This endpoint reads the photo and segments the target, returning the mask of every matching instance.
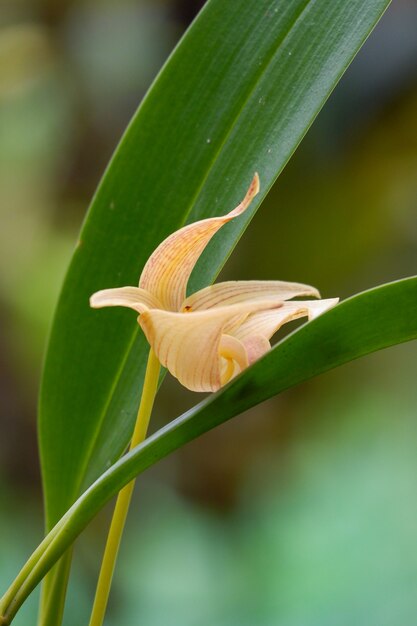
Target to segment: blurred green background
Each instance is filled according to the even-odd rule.
[[[121,553],[106,624],[130,626],[213,626],[415,626],[417,611],[417,425],[417,347],[411,343],[380,353],[315,379],[243,415],[183,449],[141,477]],[[3,0],[0,17],[0,586],[4,590],[42,535],[42,507],[36,439],[36,398],[47,332],[63,275],[90,198],[122,132],[151,81],[202,2],[190,0]],[[345,76],[236,249],[221,277],[295,280],[318,286],[324,297],[346,296],[380,283],[415,273],[417,254],[417,1],[396,0]],[[66,626],[87,622],[109,516],[109,508],[91,525],[78,544],[65,621]],[[154,429],[200,399],[167,378],[155,408]],[[34,597],[16,618],[16,626],[35,624],[36,601]]]

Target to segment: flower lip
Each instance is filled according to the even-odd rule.
[[[268,300],[235,304],[208,310],[192,312],[188,314],[156,309],[146,311],[137,319],[147,339],[161,363],[187,388],[196,391],[216,391],[221,385],[221,366],[219,348],[223,335],[233,335],[236,329],[247,319],[250,314],[260,310],[271,309],[276,310],[284,305],[280,300]],[[241,342],[236,338],[231,338],[235,345]],[[241,352],[236,352],[242,361],[243,346]]]

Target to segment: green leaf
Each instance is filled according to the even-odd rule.
[[[94,197],[61,294],[51,334],[40,397],[39,434],[48,529],[52,527],[85,486],[94,479],[120,455],[129,440],[141,388],[147,346],[129,311],[91,311],[88,304],[89,296],[98,289],[137,283],[140,271],[152,251],[162,239],[188,221],[223,213],[233,207],[241,198],[255,170],[260,174],[262,191],[246,216],[225,228],[191,277],[193,289],[213,280],[262,199],[300,141],[351,60],[387,6],[389,0],[247,0],[243,3],[210,0],[166,64],[127,130]]]
[[[181,446],[243,411],[284,390],[305,381],[318,374],[375,351],[417,338],[417,276],[378,287],[350,298],[315,320],[304,325],[275,346],[271,351],[227,386],[163,428],[121,459],[94,483],[74,505],[32,558],[34,566],[14,600],[14,605],[9,601],[4,608],[11,607],[7,612],[12,617],[17,609],[41,578],[70,545],[108,500],[133,478]]]

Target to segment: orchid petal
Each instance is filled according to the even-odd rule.
[[[249,364],[250,365],[256,361],[260,358],[271,349],[271,345],[269,341],[265,336],[261,335],[251,335],[243,340],[242,343],[245,348]]]
[[[149,258],[144,268],[139,281],[139,286],[151,293],[161,301],[163,308],[173,311],[178,311],[186,295],[186,288],[189,277],[199,257],[215,233],[226,223],[244,212],[247,208],[259,190],[259,178],[256,173],[244,198],[237,207],[226,215],[202,220],[186,226],[175,232],[162,242]]]
[[[93,308],[99,308],[111,306],[121,306],[133,309],[142,314],[145,310],[157,308],[161,308],[161,305],[155,296],[143,289],[136,287],[122,287],[120,288],[108,289],[99,291],[93,294],[90,299],[90,306]]]
[[[253,301],[270,297],[278,297],[284,301],[296,297],[304,297],[309,296],[320,298],[320,293],[314,287],[304,284],[280,281],[252,281],[230,281],[214,284],[200,290],[188,297],[183,303],[181,309],[184,311],[193,311],[211,308],[233,304],[245,301]]]
[[[239,373],[249,366],[248,354],[243,343],[233,336],[228,334],[222,334],[220,341],[218,350],[221,362],[221,385],[223,386]]]
[[[246,351],[242,343],[235,337],[226,333],[221,336],[219,347],[219,352],[220,356],[226,359],[231,359],[235,361],[242,370],[248,366],[248,360]]]
[[[220,364],[221,374],[220,378],[221,382],[221,386],[224,386],[228,382],[239,372],[239,368],[237,368],[236,363],[233,359],[229,358],[229,359],[223,358],[225,357],[220,357]]]
[[[306,316],[310,321],[334,306],[338,303],[339,298],[334,298],[317,301],[295,301],[285,302],[281,308],[273,310],[266,310],[255,312],[248,317],[232,334],[249,347],[249,340],[256,341],[252,338],[263,337],[268,340],[277,332],[282,325],[293,320]]]
[[[180,313],[155,309],[146,311],[138,317],[138,321],[160,362],[186,387],[194,391],[215,391],[221,387],[222,360],[232,360],[243,366],[248,362],[244,353],[241,349],[238,341],[230,342],[223,333],[231,334],[252,313],[258,310],[270,309],[281,305],[279,301],[267,300],[268,301],[244,303],[205,311],[186,313]]]

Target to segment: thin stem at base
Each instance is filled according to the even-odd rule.
[[[130,502],[135,484],[134,479],[120,491],[116,503],[108,536],[99,577],[89,626],[102,626],[106,610],[113,574]],[[157,389],[160,365],[152,349],[150,349],[142,394],[134,431],[131,442],[130,449],[134,448],[145,439]]]
[[[73,546],[71,546],[54,567],[48,573],[43,582],[38,621],[38,626],[60,626],[62,623],[64,611],[66,595],[72,560]]]

